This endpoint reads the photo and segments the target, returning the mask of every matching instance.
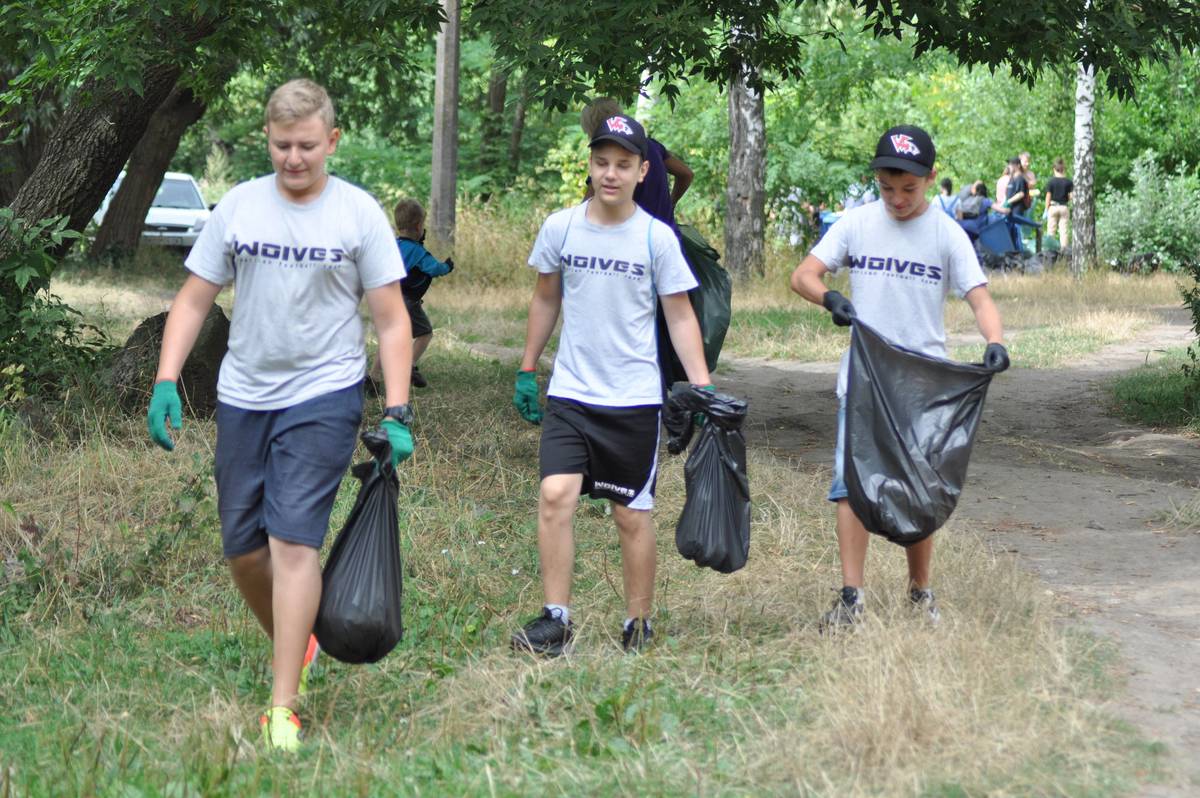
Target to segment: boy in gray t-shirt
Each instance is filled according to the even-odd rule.
[[[219,374],[215,473],[224,552],[237,587],[274,645],[272,703],[259,722],[266,747],[293,752],[299,745],[300,720],[294,712],[318,649],[312,633],[322,587],[319,554],[338,487],[352,457],[362,414],[365,355],[359,304],[365,294],[377,331],[388,400],[382,424],[391,444],[393,465],[412,454],[408,400],[412,353],[411,327],[399,285],[406,273],[384,212],[366,192],[327,174],[324,164],[341,137],[326,90],[308,80],[293,80],[276,89],[267,104],[265,133],[274,174],[236,186],[221,200],[185,262],[190,273],[169,310],[147,422],[151,439],[167,451],[175,448],[165,426],[182,427],[182,411],[176,381],[208,311],[224,285],[237,284],[229,343]]]
[[[926,197],[936,178],[934,145],[925,131],[913,126],[898,126],[887,131],[879,140],[871,165],[880,189],[881,201],[847,211],[794,271],[790,286],[801,296],[831,311],[835,324],[847,327],[856,316],[896,344],[930,356],[946,357],[943,303],[951,291],[968,301],[987,346],[985,364],[998,371],[1008,366],[1000,315],[986,287],[987,282],[967,235],[952,219],[931,206]],[[828,499],[837,503],[837,531],[844,586],[832,609],[822,615],[819,627],[824,630],[855,623],[862,616],[864,573],[869,534],[850,506],[843,477],[843,444],[848,352],[841,364],[837,388],[839,408],[833,484]],[[933,535],[906,549],[911,601],[936,622],[939,614],[930,584]],[[837,291],[826,289],[821,277],[848,268],[854,305]]]
[[[574,556],[572,517],[581,492],[610,500],[621,546],[627,614],[621,640],[626,651],[637,651],[648,642],[657,554],[650,510],[653,505],[662,396],[655,333],[656,299],[661,301],[675,349],[691,382],[711,388],[698,325],[687,294],[696,284],[672,229],[634,204],[634,189],[647,174],[647,138],[639,122],[618,113],[600,122],[590,142],[589,172],[596,195],[581,205],[552,214],[543,225],[528,262],[539,273],[529,313],[525,348],[513,401],[524,420],[542,423],[535,369],[561,311],[564,323],[551,379],[541,441],[538,540],[545,604],[542,614],[511,636],[512,648],[547,656],[561,655],[574,638],[569,606]]]

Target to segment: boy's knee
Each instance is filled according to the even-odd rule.
[[[271,557],[269,546],[261,546],[261,547],[243,554],[228,558],[227,562],[230,569],[235,575],[247,575],[256,573],[270,566]]]
[[[276,571],[292,572],[315,567],[319,568],[319,554],[317,549],[304,544],[291,542],[275,537],[270,537],[270,553],[272,569]]]
[[[573,478],[557,478],[553,476],[543,480],[540,491],[541,506],[543,510],[556,513],[572,510],[580,494],[579,486]]]

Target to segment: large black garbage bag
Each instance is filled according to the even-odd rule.
[[[683,557],[722,573],[731,573],[745,566],[749,554],[751,509],[745,441],[741,428],[747,413],[747,403],[725,394],[707,392],[680,381],[673,386],[664,414],[670,452],[677,454],[686,448],[694,432],[694,413],[705,413],[706,419],[685,464],[686,501],[676,528],[676,547]]]
[[[315,628],[320,648],[342,662],[369,663],[378,661],[388,654],[402,638],[402,569],[400,556],[397,505],[399,484],[390,460],[390,447],[385,432],[369,429],[360,436],[375,459],[354,466],[351,473],[362,482],[354,507],[334,543],[323,572],[323,588]]]
[[[851,507],[867,529],[905,547],[921,541],[943,525],[955,509],[966,475],[969,458],[993,372],[982,365],[959,363],[920,354],[894,345],[858,319],[854,320],[850,353],[844,446],[844,475]]]
[[[710,371],[715,370],[731,318],[732,279],[719,262],[720,255],[694,227],[679,224],[680,239],[685,257],[700,286],[689,292],[689,297],[699,324],[707,366]],[[657,326],[660,368],[665,386],[687,379],[686,372],[675,354],[660,304],[657,316]]]

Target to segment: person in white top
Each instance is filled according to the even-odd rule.
[[[299,746],[300,721],[294,711],[318,649],[312,633],[322,590],[319,554],[337,490],[353,455],[362,415],[365,351],[359,306],[364,294],[378,333],[387,404],[382,424],[391,445],[393,466],[413,453],[408,398],[412,358],[411,326],[399,284],[406,274],[385,213],[368,193],[326,173],[326,160],[340,141],[331,100],[322,87],[308,80],[293,80],[279,87],[268,100],[264,131],[274,174],[238,185],[221,200],[185,262],[189,273],[168,314],[147,422],[152,440],[167,451],[175,448],[165,424],[182,429],[182,407],[175,383],[206,316],[224,285],[237,284],[229,342],[219,373],[215,473],[224,552],[237,587],[273,644],[271,707],[259,720],[267,748],[294,752]]]
[[[580,205],[552,214],[542,226],[528,261],[538,275],[529,311],[525,346],[513,401],[522,418],[534,424],[543,422],[535,368],[561,312],[564,324],[550,382],[541,442],[538,541],[544,596],[543,612],[511,637],[513,649],[553,657],[568,649],[574,636],[569,607],[574,557],[572,518],[581,492],[610,501],[621,547],[627,617],[622,630],[623,649],[636,652],[649,642],[656,561],[655,537],[651,517],[656,475],[660,408],[663,400],[655,333],[656,300],[661,302],[672,343],[691,383],[711,388],[698,325],[687,292],[697,285],[672,229],[637,206],[633,190],[646,177],[648,142],[642,126],[632,118],[618,113],[603,120],[592,135],[588,164],[594,196]]]
[[[934,144],[926,132],[916,126],[899,126],[889,130],[879,139],[872,165],[883,201],[847,212],[805,258],[791,276],[791,288],[802,297],[829,310],[836,325],[850,326],[852,317],[859,318],[895,344],[920,353],[946,357],[943,305],[951,290],[968,302],[987,345],[985,364],[998,371],[1008,366],[1000,315],[986,287],[987,282],[966,233],[952,219],[931,205],[926,197],[936,178]],[[839,412],[833,483],[828,498],[837,504],[836,522],[843,581],[842,592],[819,622],[823,631],[856,623],[862,617],[864,574],[869,534],[849,504],[843,474],[843,444],[848,352],[842,363],[838,381]],[[932,535],[906,549],[911,601],[935,620],[939,617],[931,586]],[[854,305],[838,291],[826,289],[822,277],[848,268]]]

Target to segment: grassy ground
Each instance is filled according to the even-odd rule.
[[[1118,379],[1112,385],[1114,408],[1119,414],[1133,422],[1152,427],[1185,428],[1200,434],[1200,380],[1184,373],[1181,368],[1186,363],[1191,363],[1184,349],[1169,352],[1154,364],[1145,366]]]
[[[418,397],[417,454],[403,469],[401,507],[407,637],[381,665],[326,667],[302,710],[309,742],[297,761],[265,756],[256,748],[257,716],[269,698],[269,650],[221,564],[211,473],[214,426],[189,418],[176,452],[167,455],[147,443],[143,420],[104,406],[62,420],[60,433],[45,439],[0,415],[0,795],[472,794],[823,795],[1114,795],[1155,777],[1161,753],[1100,709],[1115,689],[1108,648],[1056,617],[1054,599],[1005,556],[953,523],[939,535],[938,581],[945,622],[931,630],[905,607],[902,556],[890,546],[876,543],[866,625],[850,637],[824,639],[814,620],[835,594],[837,558],[824,470],[751,450],[754,526],[751,563],[732,577],[696,569],[675,554],[671,532],[683,500],[682,461],[665,460],[659,487],[658,646],[643,658],[619,653],[619,554],[611,519],[586,504],[577,515],[576,654],[564,661],[538,662],[508,652],[507,635],[539,607],[535,530],[537,432],[510,411],[512,346],[519,346],[532,275],[519,264],[494,261],[474,280],[462,252],[502,252],[512,242],[478,233],[459,239],[460,270],[430,292],[431,315],[442,328],[423,367],[433,386]],[[1013,357],[1048,365],[1150,322],[1144,306],[1173,303],[1169,280],[1095,277],[1080,284],[1052,277],[997,279],[993,288],[1015,333]],[[774,255],[768,279],[739,290],[729,350],[738,355],[833,360],[845,335],[786,291],[787,258]],[[121,341],[143,317],[165,309],[180,278],[176,260],[149,255],[132,271],[73,271],[56,281],[55,290]],[[1091,325],[1076,349],[1017,348],[1023,336],[1058,338]],[[337,500],[334,529],[349,511],[357,486],[347,479]],[[970,318],[954,305],[948,323],[953,334],[969,332]]]
[[[639,659],[619,654],[619,558],[611,520],[588,507],[579,511],[576,609],[582,637],[577,653],[568,660],[543,663],[510,654],[506,636],[539,605],[534,520],[537,429],[517,423],[508,408],[508,367],[445,350],[425,369],[435,386],[420,401],[417,454],[403,472],[402,535],[406,564],[406,640],[380,666],[327,668],[303,709],[311,742],[297,763],[262,756],[254,745],[255,717],[266,701],[269,651],[221,566],[210,471],[213,425],[190,420],[173,456],[145,443],[141,420],[106,414],[81,422],[75,443],[35,441],[14,424],[4,427],[0,480],[6,487],[0,529],[10,570],[0,596],[0,678],[7,708],[0,729],[0,795],[329,793],[386,794],[836,794],[841,795],[1114,794],[1153,771],[1158,754],[1096,708],[1113,689],[1106,648],[1057,624],[1048,594],[964,529],[944,530],[938,557],[946,621],[934,631],[906,612],[900,552],[877,546],[869,624],[848,639],[819,638],[813,620],[833,594],[836,556],[822,473],[755,452],[752,459],[755,513],[752,563],[730,578],[696,569],[674,554],[670,532],[683,498],[680,461],[667,462],[660,487],[659,648]],[[352,503],[355,487],[348,479],[337,502],[336,527]]]

